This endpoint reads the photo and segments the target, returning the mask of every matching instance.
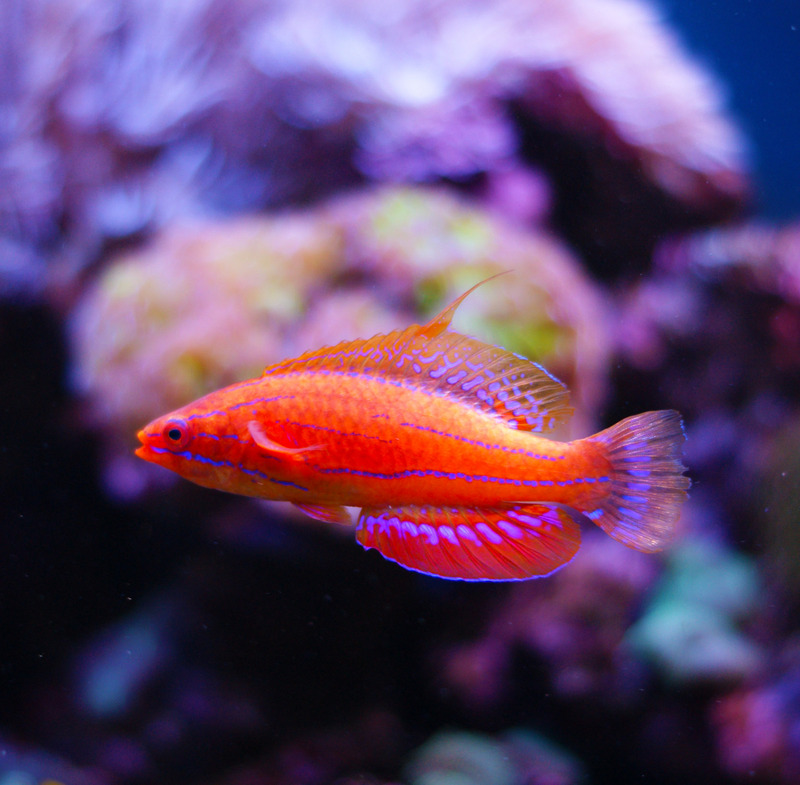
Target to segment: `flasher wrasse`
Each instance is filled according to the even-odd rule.
[[[524,358],[447,329],[456,309],[472,288],[429,322],[364,340],[347,341],[268,366],[261,377],[224,388],[153,421],[139,432],[138,456],[174,471],[197,484],[243,495],[291,502],[313,518],[333,523],[352,524],[347,507],[361,508],[356,525],[357,541],[407,568],[443,578],[470,580],[518,580],[547,575],[568,562],[579,548],[582,524],[594,523],[621,543],[642,551],[660,551],[670,539],[689,485],[680,456],[684,436],[680,415],[674,411],[655,411],[632,416],[593,436],[566,443],[540,436],[571,415],[566,387],[540,366]]]

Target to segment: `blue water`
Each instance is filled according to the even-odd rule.
[[[756,183],[755,194],[757,211],[769,219],[786,220],[800,213],[800,0],[770,0],[763,2],[748,0],[661,0],[661,6],[687,46],[727,87],[732,111],[752,143]]]

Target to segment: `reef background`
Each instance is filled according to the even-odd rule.
[[[302,2],[11,0],[0,11],[0,785],[141,783],[491,785],[794,783],[800,781],[800,313],[799,12],[794,3],[644,3],[619,0],[403,2],[381,10],[356,0]],[[513,269],[464,303],[456,327],[537,359],[570,384],[577,410],[570,439],[649,408],[679,408],[687,423],[686,461],[694,484],[673,548],[645,557],[590,531],[573,563],[552,578],[518,584],[472,585],[424,578],[361,550],[349,536],[272,505],[236,499],[181,482],[131,456],[135,430],[152,417],[227,382],[257,374],[266,363],[334,340],[385,331],[423,317],[484,276]]]

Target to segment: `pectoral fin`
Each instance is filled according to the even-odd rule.
[[[548,575],[570,560],[579,548],[581,535],[578,522],[585,516],[568,508],[545,504],[528,504],[492,509],[413,507],[374,509],[362,509],[357,526],[357,540],[366,548],[375,548],[385,557],[415,571],[446,578],[476,581],[521,580]]]
[[[257,447],[263,452],[274,457],[291,457],[300,461],[302,454],[307,452],[321,449],[323,445],[313,445],[299,448],[283,445],[271,439],[267,434],[262,424],[254,420],[248,423],[248,431],[253,439]]]

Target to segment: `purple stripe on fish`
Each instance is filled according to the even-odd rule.
[[[510,454],[521,454],[534,459],[541,460],[552,461],[563,460],[566,455],[550,456],[537,454],[526,451],[522,449],[512,448],[487,443],[452,434],[429,427],[407,422],[401,422],[400,426],[433,433],[441,436],[488,449],[497,449]]]
[[[439,470],[415,470],[411,469],[393,473],[384,473],[353,469],[348,467],[321,467],[317,465],[312,468],[323,474],[345,474],[391,480],[415,476],[420,477],[431,476],[454,480],[462,479],[467,482],[478,481],[532,487],[538,487],[540,483],[534,480],[523,480],[483,475],[471,475],[463,473],[446,472]]]
[[[207,457],[193,453],[189,451],[176,452],[163,448],[158,448],[151,445],[150,449],[159,454],[165,454],[169,453],[182,458],[217,467],[224,467],[235,468],[247,474],[261,477],[272,483],[294,487],[300,490],[307,491],[310,489],[292,482],[280,480],[271,477],[264,473],[257,470],[247,469],[240,463],[236,465],[229,461],[225,460],[217,461]]]
[[[283,420],[282,423],[293,426],[319,431],[323,431],[343,436],[350,436],[367,439],[376,440],[383,443],[389,444],[393,443],[391,439],[385,439],[381,437],[355,432],[350,432],[344,431],[327,426],[318,425],[287,420]]]

